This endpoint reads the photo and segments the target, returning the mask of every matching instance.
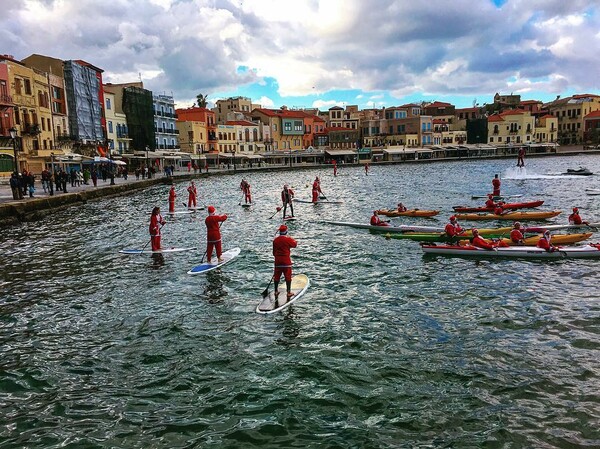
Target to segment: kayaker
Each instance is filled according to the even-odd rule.
[[[518,152],[517,168],[518,167],[524,167],[524,163],[525,149],[524,147],[521,147]]]
[[[446,233],[448,237],[454,237],[459,235],[463,233],[463,229],[460,226],[457,221],[457,217],[454,215],[452,215],[449,220],[451,221],[445,226],[445,233]]]
[[[161,250],[161,229],[166,223],[166,222],[160,213],[160,208],[158,206],[153,208],[151,215],[151,219],[149,227],[150,238],[151,242],[152,251],[156,251]]]
[[[402,204],[404,203],[398,203],[397,207],[397,211],[400,212],[406,212],[407,210],[407,208]]]
[[[481,237],[477,229],[472,229],[472,234],[473,236],[472,241],[472,245],[476,247],[485,249],[489,250],[493,250],[498,247],[498,244],[493,243]]]
[[[546,230],[536,245],[539,248],[545,249],[546,251],[551,252],[558,250],[559,249],[551,244],[551,234],[549,230]]]
[[[496,196],[500,196],[501,181],[498,174],[495,174],[495,176],[492,181],[493,191],[493,196],[498,197]]]
[[[197,190],[194,181],[191,181],[189,186],[187,187],[188,195],[188,208],[194,207],[195,208],[197,204]]]
[[[520,222],[514,222],[510,235],[511,242],[518,245],[523,245],[524,243],[524,235],[522,231]]]
[[[205,218],[205,223],[207,230],[207,250],[206,252],[207,262],[211,263],[213,248],[216,252],[218,262],[222,262],[222,243],[220,231],[220,223],[224,222],[228,218],[227,215],[216,215],[216,208],[210,204],[207,209],[209,215]]]
[[[314,181],[312,187],[312,201],[313,203],[317,203],[319,198],[319,194],[323,194],[322,193],[320,185],[320,180],[318,176],[317,176]]]
[[[244,195],[245,204],[248,204],[252,202],[250,184],[244,179],[243,178],[240,184],[240,188]]]
[[[294,193],[292,189],[291,190],[287,184],[285,184],[281,193],[281,199],[283,203],[283,218],[286,218],[286,210],[288,205],[289,205],[291,213],[291,217],[294,217],[293,204]]]
[[[291,291],[292,269],[291,252],[291,248],[297,248],[297,241],[287,235],[288,229],[286,225],[281,225],[279,228],[279,235],[273,240],[274,272],[273,278],[276,301],[279,294],[278,286],[282,273],[286,283],[287,295],[287,299],[289,299],[294,295]]]
[[[383,221],[379,218],[377,209],[376,211],[375,209],[372,216],[370,220],[370,224],[373,226],[389,226],[389,224],[387,221]]]
[[[493,194],[488,194],[488,198],[486,202],[485,201],[485,206],[486,208],[495,209],[496,205],[496,201],[495,203]]]
[[[572,214],[570,214],[568,218],[569,224],[581,225],[582,224],[589,225],[589,222],[585,221],[584,222],[579,214],[579,209],[575,206],[572,210]]]
[[[505,211],[503,207],[503,203],[497,203],[494,209],[493,213],[496,215],[502,215],[509,212],[508,210]]]
[[[172,184],[169,193],[169,200],[168,198],[169,206],[169,212],[171,213],[175,212],[175,202],[177,194],[176,193],[174,184],[173,186]]]

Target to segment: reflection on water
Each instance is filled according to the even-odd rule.
[[[466,260],[424,257],[417,243],[390,239],[361,230],[324,225],[323,220],[368,221],[373,209],[393,206],[401,201],[410,206],[445,211],[435,219],[394,219],[395,224],[444,224],[456,204],[476,204],[469,196],[489,192],[493,175],[513,169],[514,162],[497,160],[373,167],[367,177],[360,168],[342,167],[344,176],[335,179],[330,169],[277,173],[248,173],[256,204],[246,211],[239,206],[239,175],[199,180],[200,199],[231,215],[222,228],[224,250],[239,246],[243,251],[235,261],[205,275],[191,276],[186,273],[201,260],[205,247],[204,211],[171,219],[163,231],[163,246],[196,246],[195,251],[147,256],[123,256],[118,249],[142,247],[147,241],[149,213],[155,204],[167,208],[168,186],[157,186],[131,196],[83,204],[57,212],[46,220],[17,226],[0,235],[0,341],[1,441],[2,448],[107,447],[417,447],[551,447],[597,447],[598,358],[600,314],[597,261]],[[272,274],[271,242],[281,221],[274,214],[283,182],[296,187],[297,197],[309,199],[311,180],[319,174],[328,199],[344,199],[341,205],[297,204],[289,232],[300,244],[292,253],[295,273],[305,273],[312,279],[308,293],[281,313],[265,316],[253,313]],[[506,194],[523,194],[523,199],[545,199],[544,208],[566,210],[576,203],[589,221],[598,221],[598,198],[581,194],[586,187],[598,188],[595,178],[511,179],[506,175],[501,186]],[[526,166],[529,173],[547,173],[574,165],[571,158],[529,159]],[[600,160],[582,155],[576,162],[598,172]],[[178,183],[180,196],[188,183]],[[564,223],[567,217],[559,216],[553,222]]]

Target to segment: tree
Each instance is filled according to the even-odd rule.
[[[196,96],[197,100],[197,106],[202,108],[206,108],[208,101],[208,95],[200,94],[199,94]]]

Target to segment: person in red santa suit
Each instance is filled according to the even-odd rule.
[[[377,210],[374,210],[370,220],[370,225],[375,226],[390,226],[388,222],[389,221],[384,221],[380,219],[379,215]]]
[[[445,228],[445,232],[448,237],[454,237],[459,235],[463,233],[463,230],[459,224],[455,215],[450,216],[450,222],[446,224]]]
[[[273,281],[274,281],[275,298],[277,300],[279,293],[278,287],[281,275],[283,275],[286,283],[287,299],[289,299],[294,295],[291,291],[292,271],[291,248],[297,248],[297,241],[287,235],[288,233],[288,229],[286,225],[280,225],[278,235],[273,241],[274,269]]]
[[[320,181],[319,177],[316,177],[313,183],[312,188],[312,202],[315,203],[319,200],[319,194],[321,194],[322,193],[320,185]]]
[[[589,225],[589,222],[585,221],[584,222],[579,214],[579,209],[575,206],[572,210],[573,213],[569,215],[568,220],[570,225],[571,224],[580,225],[582,224]]]
[[[151,218],[149,227],[150,239],[151,243],[152,251],[156,251],[161,250],[161,229],[166,222],[161,215],[159,207],[154,207],[151,214]]]
[[[171,187],[169,191],[169,200],[168,198],[169,206],[169,213],[174,213],[175,211],[175,204],[177,193],[176,195],[175,186],[171,184]]]
[[[496,174],[494,178],[492,180],[493,192],[493,196],[497,197],[500,196],[501,182],[501,181],[498,174]]]
[[[193,180],[190,184],[187,188],[188,194],[188,208],[196,207],[197,203],[197,189]]]
[[[218,262],[223,262],[222,255],[222,243],[220,229],[221,223],[227,220],[227,215],[216,215],[215,206],[209,205],[207,209],[209,215],[206,217],[205,222],[207,230],[207,262],[211,264],[211,261],[213,250],[216,250]]]

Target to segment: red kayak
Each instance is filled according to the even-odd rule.
[[[543,199],[538,201],[525,202],[511,203],[506,203],[502,205],[503,209],[508,210],[513,210],[530,208],[534,208],[542,205],[544,203]],[[494,208],[484,207],[486,206],[480,207],[454,206],[453,209],[457,212],[493,212]]]

